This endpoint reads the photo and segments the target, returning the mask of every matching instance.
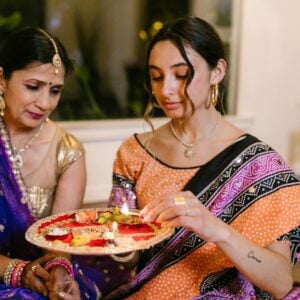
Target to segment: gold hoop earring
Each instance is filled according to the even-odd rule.
[[[219,94],[219,88],[218,84],[214,84],[211,88],[211,104],[214,106],[216,106],[218,102]]]
[[[3,95],[3,91],[0,91],[0,116],[4,117],[2,116],[4,116],[5,102]]]

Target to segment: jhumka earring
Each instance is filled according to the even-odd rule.
[[[218,102],[219,92],[219,88],[218,84],[214,84],[211,88],[211,104],[214,106],[216,106]]]
[[[3,91],[0,91],[0,116],[2,117],[4,116],[5,102],[3,95]]]

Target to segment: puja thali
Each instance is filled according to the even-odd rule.
[[[146,249],[168,238],[173,234],[174,230],[168,227],[163,223],[154,222],[148,223],[144,223],[140,215],[138,210],[133,210],[123,213],[118,207],[101,209],[97,208],[91,209],[83,209],[66,212],[50,216],[37,221],[28,228],[25,236],[27,241],[39,247],[49,250],[81,255],[102,255],[119,254],[139,250]]]

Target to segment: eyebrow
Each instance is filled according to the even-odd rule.
[[[40,84],[44,85],[48,85],[48,82],[43,81],[35,78],[32,78],[24,80],[24,83],[31,81],[34,81]],[[52,86],[58,87],[62,87],[64,86],[63,82],[62,84],[58,83],[59,84],[53,84],[50,86],[54,87]]]
[[[178,63],[171,66],[171,68],[174,68],[182,66],[187,66],[187,64],[183,62],[179,63]],[[149,69],[153,69],[160,70],[160,68],[154,65],[149,65]]]

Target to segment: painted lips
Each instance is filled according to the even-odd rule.
[[[41,114],[30,112],[29,113],[32,119],[37,120],[39,120],[43,118],[44,116],[44,114]]]

